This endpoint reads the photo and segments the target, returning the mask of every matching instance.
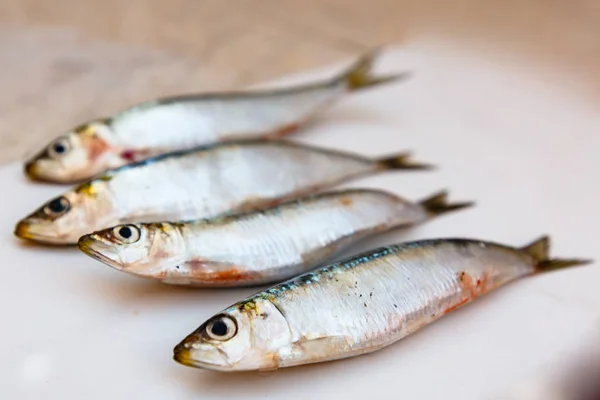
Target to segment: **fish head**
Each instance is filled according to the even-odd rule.
[[[112,135],[112,129],[108,120],[95,120],[82,125],[55,139],[25,163],[25,174],[35,180],[64,183],[75,182],[90,178],[110,168],[118,165],[116,162],[119,158],[109,140]]]
[[[255,297],[237,304],[216,315],[207,321],[174,348],[174,359],[181,364],[193,367],[223,371],[272,370],[280,367],[281,351],[290,348],[292,335],[289,325],[285,317],[271,301],[265,298]]]
[[[151,277],[158,277],[163,270],[177,265],[185,260],[185,243],[175,223],[146,223],[144,224],[124,224],[87,234],[79,239],[78,245],[81,250],[91,257],[119,270],[133,274]]]
[[[107,190],[102,190],[106,183],[101,180],[97,182],[92,181],[64,193],[48,201],[39,208],[18,222],[14,232],[17,237],[41,243],[56,244],[75,244],[81,236],[95,230],[105,227],[108,222],[118,218],[115,205]]]

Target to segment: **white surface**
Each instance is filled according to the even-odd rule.
[[[3,278],[0,282],[0,307],[3,323],[0,332],[0,399],[229,399],[398,399],[482,399],[508,390],[576,346],[600,318],[599,270],[596,265],[529,278],[500,289],[457,311],[403,341],[374,354],[343,361],[281,370],[271,373],[222,374],[184,367],[171,360],[173,346],[211,315],[256,290],[195,290],[169,287],[119,273],[69,248],[44,248],[23,244],[12,236],[13,223],[62,188],[25,182],[18,164],[1,169],[0,250]],[[412,148],[417,159],[439,164],[438,172],[385,174],[355,182],[351,186],[381,187],[415,199],[448,187],[453,199],[477,200],[477,208],[447,216],[413,230],[390,234],[360,246],[356,251],[381,244],[428,237],[463,236],[521,245],[547,232],[554,238],[553,255],[600,258],[598,247],[600,159],[599,118],[564,96],[558,82],[541,83],[533,72],[491,62],[440,46],[414,45],[385,55],[384,70],[409,69],[416,73],[409,82],[348,97],[296,139],[374,155]]]

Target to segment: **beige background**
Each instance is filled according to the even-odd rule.
[[[0,399],[11,399],[89,399],[249,400],[280,399],[293,400],[372,399],[480,400],[485,399],[568,400],[556,390],[564,373],[578,373],[565,353],[585,351],[586,356],[597,342],[600,304],[600,269],[596,265],[530,277],[488,294],[395,345],[366,357],[283,370],[269,374],[216,374],[181,366],[171,360],[173,346],[210,316],[257,290],[186,290],[143,280],[107,267],[73,249],[25,245],[12,236],[14,222],[38,208],[46,200],[65,190],[63,186],[34,184],[23,178],[19,164],[0,168],[0,185],[6,193],[0,211],[0,254],[4,268],[0,288],[0,315],[10,322],[0,334]],[[598,211],[600,171],[600,121],[598,114],[556,80],[541,79],[527,67],[483,58],[452,44],[437,42],[411,43],[382,57],[383,70],[407,68],[419,72],[411,81],[350,96],[336,105],[301,139],[311,144],[375,155],[412,149],[415,159],[440,166],[431,173],[383,173],[348,182],[344,187],[384,189],[410,199],[420,199],[447,188],[453,201],[475,200],[477,206],[407,230],[397,230],[353,246],[345,255],[392,243],[435,237],[470,237],[517,245],[524,244],[547,232],[552,238],[552,256],[600,259],[600,215]],[[503,395],[514,390],[524,396]],[[124,71],[118,78],[129,82]],[[96,69],[98,74],[112,69]],[[534,388],[543,392],[532,396]]]
[[[418,66],[425,79],[352,99],[331,115],[336,124],[318,128],[314,138],[317,144],[354,147],[375,154],[395,147],[397,128],[415,134],[403,135],[402,146],[444,167],[431,175],[387,174],[355,184],[389,188],[416,199],[446,186],[457,199],[477,199],[478,208],[430,223],[412,232],[410,237],[473,236],[519,244],[545,232],[552,233],[557,255],[598,258],[598,156],[600,145],[597,114],[600,90],[600,1],[525,0],[491,1],[280,0],[150,1],[0,0],[0,163],[14,160],[76,123],[151,97],[167,94],[238,87],[346,59],[373,45],[408,42],[423,36],[440,35],[474,49],[492,62],[474,64],[442,57]],[[0,171],[2,186],[11,190],[0,213],[0,225],[5,227],[0,253],[11,267],[5,271],[1,314],[13,321],[2,333],[6,348],[0,359],[0,378],[14,399],[33,394],[62,393],[62,398],[78,398],[92,386],[103,399],[127,396],[185,398],[247,396],[281,398],[281,394],[305,396],[308,381],[313,397],[333,398],[328,390],[344,387],[358,398],[379,397],[389,382],[401,382],[401,394],[434,392],[446,400],[452,388],[472,394],[482,389],[504,391],[521,379],[526,385],[556,383],[543,367],[566,369],[559,349],[588,343],[582,332],[598,321],[598,268],[590,267],[525,280],[487,297],[428,328],[399,345],[365,358],[286,371],[272,376],[238,375],[218,378],[168,362],[172,346],[218,307],[240,299],[240,291],[188,291],[149,285],[61,249],[24,247],[9,239],[14,222],[62,189],[56,186],[27,184],[15,164]],[[336,119],[359,108],[376,117],[380,129],[370,132],[371,119],[358,123]],[[542,77],[505,71],[496,64],[514,65],[516,61]],[[386,243],[408,239],[407,232],[385,238]],[[399,102],[401,112],[392,112],[389,99]],[[495,379],[479,379],[477,373],[487,373]],[[346,143],[348,132],[359,142]],[[360,380],[369,371],[369,386]]]
[[[424,36],[439,35],[452,38],[502,62],[502,57],[517,58],[551,79],[558,73],[567,79],[566,87],[584,101],[595,106],[598,102],[600,82],[600,2],[592,0],[563,1],[521,0],[492,1],[484,0],[368,0],[129,0],[88,1],[74,0],[0,0],[0,163],[18,159],[68,128],[86,119],[110,113],[136,102],[161,95],[239,87],[349,58],[369,47],[401,42]]]

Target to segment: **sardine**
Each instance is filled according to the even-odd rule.
[[[246,286],[278,282],[296,275],[324,262],[360,240],[396,228],[420,224],[440,214],[470,206],[471,203],[448,204],[445,191],[418,202],[413,202],[381,190],[352,189],[309,196],[266,209],[218,218],[186,222],[121,225],[82,237],[79,241],[79,248],[90,256],[119,270],[139,276],[157,279],[169,284],[211,287],[226,286]]]
[[[345,94],[405,78],[406,74],[375,76],[371,70],[377,52],[372,52],[362,57],[346,71],[332,78],[313,83],[280,88],[221,93],[187,95],[153,100],[136,105],[107,118],[99,118],[81,125],[54,140],[25,163],[25,174],[34,179],[52,182],[73,183],[89,179],[107,170],[161,154],[224,141],[257,138],[279,138],[295,131]]]
[[[120,224],[133,222],[177,221],[212,217],[228,213],[247,211],[272,205],[311,193],[357,177],[391,169],[423,169],[429,166],[412,162],[407,152],[378,159],[279,140],[249,140],[223,143],[192,150],[172,153],[118,168],[82,184],[49,201],[18,224],[14,232],[18,237],[52,244],[75,244],[82,235]]]
[[[174,359],[183,365],[223,371],[267,370],[346,358],[373,352],[392,344],[480,296],[517,279],[540,272],[585,264],[588,260],[549,259],[549,239],[544,237],[522,248],[514,248],[495,243],[465,239],[443,239],[419,241],[379,248],[304,274],[246,298],[215,315],[174,348]]]

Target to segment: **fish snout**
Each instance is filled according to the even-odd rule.
[[[31,238],[30,227],[30,223],[27,221],[22,221],[18,222],[14,230],[14,235],[22,239],[29,239]]]
[[[174,360],[183,365],[191,367],[224,371],[231,370],[232,366],[225,354],[216,347],[206,343],[196,342],[188,338],[177,345],[174,349]]]
[[[78,248],[85,253],[88,254],[92,251],[93,247],[93,243],[95,242],[91,235],[85,235],[81,237],[80,237],[77,243]]]
[[[193,366],[193,363],[191,357],[191,352],[189,348],[184,345],[184,343],[179,343],[174,349],[174,355],[173,357],[175,361],[183,365],[189,366]]]
[[[36,218],[26,218],[17,223],[14,230],[14,235],[19,238],[42,244],[63,245],[73,244],[67,240],[56,232],[53,225],[49,224],[45,221],[41,221]]]
[[[119,253],[116,247],[113,243],[96,233],[92,233],[80,237],[77,243],[78,248],[87,255],[107,265],[122,271],[124,266],[120,258]]]
[[[24,164],[24,174],[30,178],[35,179],[37,178],[37,162],[32,160],[33,161],[29,161]]]
[[[112,243],[95,233],[92,233],[81,236],[78,240],[77,245],[81,251],[89,255],[97,255],[107,253],[113,254],[114,247]]]

